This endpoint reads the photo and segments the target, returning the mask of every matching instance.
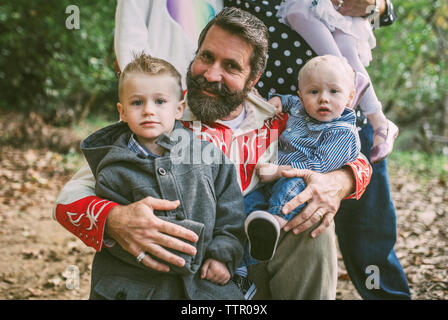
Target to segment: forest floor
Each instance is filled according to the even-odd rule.
[[[65,155],[42,148],[32,148],[22,149],[8,145],[0,145],[0,257],[0,299],[53,299],[76,300],[88,298],[90,287],[90,271],[94,250],[87,247],[52,219],[52,211],[56,196],[64,184],[73,174],[80,163]],[[391,162],[389,167],[393,197],[397,211],[398,237],[395,249],[408,278],[413,299],[425,300],[448,299],[448,182],[439,177],[420,179],[405,169]],[[337,300],[354,300],[361,299],[353,286],[345,269],[341,256],[339,254],[339,275],[337,293]],[[73,276],[79,272],[79,283],[72,281]]]

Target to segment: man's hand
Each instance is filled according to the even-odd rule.
[[[329,227],[340,205],[340,201],[351,192],[354,184],[354,177],[350,172],[343,169],[324,174],[309,170],[290,169],[282,172],[284,177],[300,177],[305,180],[307,187],[290,201],[282,208],[282,213],[287,214],[300,205],[304,203],[308,202],[304,209],[296,216],[285,225],[284,230],[288,231],[292,229],[295,234],[301,233],[317,223],[321,220],[320,225],[310,234],[313,238],[319,236],[325,229]]]
[[[206,279],[214,283],[222,285],[226,284],[230,279],[231,275],[226,265],[219,261],[208,258],[204,263],[201,269],[201,278]]]
[[[375,0],[344,0],[342,6],[337,11],[343,15],[349,16],[358,17],[364,16],[369,13],[368,6],[375,6]],[[379,0],[380,14],[384,12],[386,5],[385,0]],[[332,3],[336,6],[338,6],[339,2],[338,0],[332,0]]]
[[[127,251],[136,257],[143,252],[147,252],[171,264],[181,267],[185,265],[185,260],[168,251],[164,247],[169,248],[192,255],[196,255],[196,248],[185,242],[175,238],[176,237],[184,239],[193,242],[197,242],[198,236],[192,231],[172,223],[163,220],[154,215],[153,210],[172,210],[179,206],[180,202],[157,199],[148,197],[139,201],[126,206],[116,206],[111,209],[106,221],[106,233],[115,240]],[[169,266],[159,262],[146,255],[141,262],[146,266],[155,270],[163,272],[169,272]]]

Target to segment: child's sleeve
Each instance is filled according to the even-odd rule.
[[[302,106],[299,97],[295,95],[287,95],[273,94],[269,93],[268,97],[270,99],[274,97],[279,97],[281,100],[282,108],[282,112],[289,113],[291,113],[292,108],[302,108]]]
[[[216,174],[214,183],[216,198],[216,217],[212,240],[205,253],[206,258],[211,258],[225,263],[228,267],[231,275],[239,265],[242,258],[245,241],[245,237],[243,228],[245,216],[244,203],[242,192],[237,180],[237,175],[234,164],[230,162],[222,152],[222,164],[216,166]]]

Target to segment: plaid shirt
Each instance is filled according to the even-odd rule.
[[[135,152],[133,153],[141,154],[146,157],[156,158],[160,156],[154,154],[151,152],[145,147],[139,143],[135,137],[135,133],[133,133],[130,138],[128,143],[128,147],[130,151]]]

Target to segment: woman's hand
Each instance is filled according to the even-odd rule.
[[[365,16],[370,13],[369,7],[375,6],[375,0],[344,0],[342,6],[339,7],[338,12],[343,15],[357,17]],[[379,0],[380,14],[384,12],[386,5],[385,0]],[[340,0],[332,0],[332,2],[335,6],[339,6]]]

